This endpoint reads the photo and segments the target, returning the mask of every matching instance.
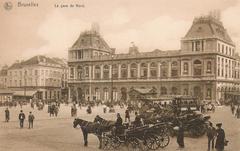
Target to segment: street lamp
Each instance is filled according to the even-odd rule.
[[[111,103],[113,103],[113,53],[111,53]]]
[[[26,87],[27,83],[26,80],[27,72],[28,71],[24,70],[24,99],[27,100],[26,97]]]

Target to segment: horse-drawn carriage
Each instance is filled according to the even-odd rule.
[[[144,148],[146,148],[150,150],[155,150],[159,148],[163,148],[167,146],[169,144],[170,140],[169,133],[165,131],[166,129],[166,123],[158,123],[151,125],[145,125],[140,127],[134,128],[130,128],[129,124],[124,124],[121,130],[116,133],[115,130],[115,122],[106,120],[98,116],[97,116],[94,121],[95,122],[89,122],[79,119],[75,119],[74,123],[74,127],[77,127],[77,125],[80,125],[84,136],[85,136],[89,133],[93,133],[94,134],[98,137],[100,142],[100,146],[99,147],[104,149],[105,150],[116,149],[120,149],[121,146],[126,146],[130,150],[140,150]],[[85,137],[85,144],[87,141],[87,137]]]

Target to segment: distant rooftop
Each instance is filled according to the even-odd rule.
[[[203,16],[197,17],[195,18],[191,27],[183,39],[183,40],[185,39],[210,38],[217,38],[222,40],[228,43],[233,44],[234,44],[232,40],[228,34],[226,29],[224,28],[223,24],[220,19],[220,17],[218,17],[211,15],[205,15],[207,16]]]
[[[61,64],[59,60],[57,61],[56,57],[55,59],[47,57],[42,55],[37,55],[39,56],[35,56],[25,61],[19,62],[17,62],[10,66],[9,69],[18,69],[23,68],[23,66],[33,65],[37,65],[42,63],[48,65],[63,66],[63,61]]]

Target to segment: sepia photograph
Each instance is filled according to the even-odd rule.
[[[0,0],[0,7],[0,151],[168,151],[240,151],[240,19],[240,0],[203,0],[199,1],[187,0]]]

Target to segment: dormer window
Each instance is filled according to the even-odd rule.
[[[200,51],[201,50],[200,41],[196,41],[195,45],[196,43],[196,51]]]

